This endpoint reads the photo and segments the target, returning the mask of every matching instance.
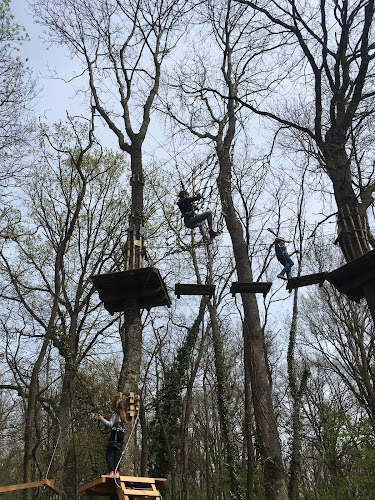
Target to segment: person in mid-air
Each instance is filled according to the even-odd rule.
[[[199,227],[199,228],[204,240],[206,238],[205,231],[202,222],[206,220],[208,224],[209,230],[209,238],[212,239],[216,237],[218,233],[214,231],[212,225],[213,223],[212,218],[212,214],[210,211],[206,211],[200,214],[195,214],[194,208],[192,204],[196,201],[199,201],[202,197],[198,190],[193,197],[189,197],[189,193],[185,190],[181,190],[179,194],[179,199],[177,203],[178,206],[184,219],[184,223],[186,227],[191,228]]]
[[[290,241],[278,236],[277,235],[274,242],[275,248],[276,256],[279,262],[284,266],[281,272],[276,276],[284,280],[288,280],[292,277],[291,272],[291,268],[293,267],[294,263],[290,256],[300,253],[298,249],[289,254],[286,248],[286,243],[292,243]]]
[[[125,433],[125,427],[128,422],[127,417],[127,406],[125,401],[118,395],[113,402],[114,413],[111,416],[109,421],[104,418],[103,415],[98,414],[98,420],[107,427],[111,429],[106,452],[106,458],[108,469],[108,475],[119,477],[120,473],[119,468]]]

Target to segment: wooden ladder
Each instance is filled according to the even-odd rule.
[[[155,479],[151,478],[146,478],[142,477],[134,478],[123,476],[121,476],[119,482],[122,490],[117,492],[119,500],[129,500],[140,497],[147,498],[157,499],[161,499],[160,493],[156,487]]]
[[[118,500],[154,499],[161,500],[159,489],[166,486],[168,480],[161,478],[154,478],[125,476],[115,477],[107,475],[102,475],[102,476],[82,485],[78,487],[78,492],[84,496],[88,495],[93,496],[104,496],[113,498],[117,496]]]

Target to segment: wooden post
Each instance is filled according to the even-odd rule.
[[[143,246],[143,236],[135,230],[134,225],[128,229],[128,236],[127,241],[125,247],[124,255],[125,261],[125,270],[139,269],[144,267]]]

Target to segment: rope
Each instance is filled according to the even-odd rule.
[[[46,475],[46,479],[48,479],[48,475],[53,461],[58,444],[60,439],[61,433],[61,425],[59,420],[57,416],[54,417],[57,419],[59,428],[59,433],[57,439],[52,455],[50,462],[47,469]]]
[[[114,478],[116,486],[120,488],[119,484],[117,482],[116,474],[117,472],[122,459],[126,453],[129,447],[129,445],[132,435],[134,431],[139,418],[139,408],[135,419],[128,439],[121,454],[120,458],[115,468],[114,474]]]

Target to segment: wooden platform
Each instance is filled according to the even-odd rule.
[[[205,284],[206,285],[192,284],[186,284],[177,283],[175,286],[175,294],[179,300],[181,295],[207,295],[211,298],[215,292],[215,285],[211,285]]]
[[[233,298],[236,293],[261,293],[265,296],[269,291],[271,287],[272,283],[270,282],[233,282],[230,288],[230,293],[231,291]]]
[[[61,494],[59,490],[55,485],[55,479],[41,479],[43,480],[33,482],[17,484],[13,485],[5,486],[0,486],[0,493],[22,490],[26,489],[44,487],[51,491],[57,495]]]
[[[294,289],[315,284],[319,284],[319,286],[322,286],[328,274],[327,272],[320,272],[322,273],[317,273],[298,277],[292,278],[288,280],[286,288],[291,292]]]
[[[327,274],[326,278],[331,284],[335,286],[338,291],[347,295],[349,299],[359,302],[364,296],[363,286],[370,283],[375,283],[375,249],[354,260]]]
[[[124,311],[124,305],[129,298],[136,298],[140,308],[150,309],[157,306],[171,306],[171,301],[163,280],[157,268],[149,267],[125,271],[93,276],[92,280],[101,300],[103,301],[105,309],[112,315],[116,312],[120,312]]]
[[[90,482],[79,486],[78,492],[84,496],[103,496],[107,497],[117,494],[118,500],[129,500],[139,498],[144,498],[161,499],[159,489],[167,485],[167,480],[162,478],[150,478],[142,477],[122,476],[115,478],[113,476],[103,475]]]

